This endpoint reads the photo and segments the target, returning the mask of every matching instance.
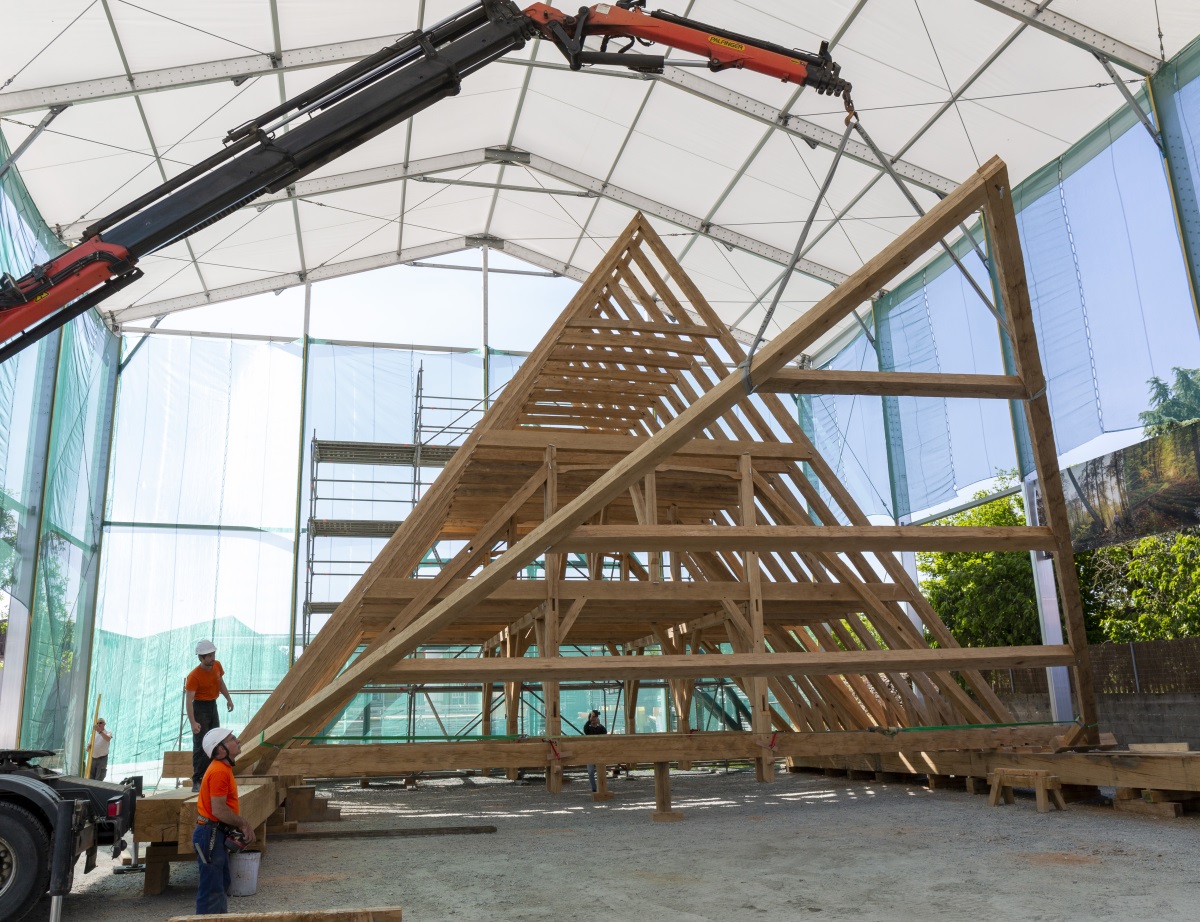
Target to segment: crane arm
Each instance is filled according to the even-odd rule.
[[[842,97],[848,111],[852,111],[851,84],[840,77],[840,68],[831,58],[826,41],[817,53],[804,52],[750,37],[663,11],[644,12],[645,0],[623,0],[614,4],[598,4],[571,15],[540,2],[526,8],[525,13],[544,35],[556,44],[568,59],[573,69],[589,64],[614,64],[652,72],[661,72],[665,62],[664,56],[628,53],[632,43],[660,44],[708,58],[708,69],[716,72],[730,68],[744,68],[793,84],[810,87],[819,93]],[[584,50],[583,39],[599,35],[603,40],[600,52]],[[632,41],[622,51],[608,52],[608,45],[613,38],[627,38]]]
[[[522,11],[510,0],[477,0],[471,6],[423,30],[411,33],[293,98],[228,132],[223,149],[88,227],[79,244],[18,279],[0,273],[0,362],[141,277],[137,261],[201,230],[265,194],[276,192],[438,101],[458,93],[463,78],[541,35],[557,44],[574,70],[590,64],[616,65],[644,72],[662,72],[664,56],[629,52],[635,43],[664,45],[705,56],[711,69],[743,68],[843,98],[850,110],[850,84],[842,79],[824,44],[816,55],[785,48],[662,12],[644,13],[644,0],[627,0],[580,9],[574,17],[539,2]],[[584,40],[593,36],[601,38],[600,51],[584,49]],[[609,51],[613,39],[628,42],[621,50]]]

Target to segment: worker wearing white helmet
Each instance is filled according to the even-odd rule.
[[[202,740],[203,751],[211,761],[203,777],[197,800],[197,823],[192,839],[198,862],[199,880],[196,903],[196,914],[223,914],[227,912],[227,895],[231,882],[228,857],[230,850],[239,850],[255,841],[254,829],[240,814],[237,782],[233,772],[234,759],[240,752],[240,742],[230,730],[218,727],[207,731]]]
[[[194,650],[200,662],[188,675],[185,684],[185,708],[193,735],[193,792],[199,792],[201,782],[210,760],[203,746],[203,739],[206,733],[220,725],[216,702],[218,695],[223,695],[227,703],[227,710],[231,712],[234,706],[223,678],[224,670],[220,662],[216,660],[216,647],[211,640],[204,639],[198,642]]]

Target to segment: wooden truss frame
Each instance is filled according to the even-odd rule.
[[[544,766],[554,790],[564,764],[752,757],[768,781],[775,757],[1044,746],[1063,728],[1017,726],[980,671],[1013,667],[1070,666],[1079,721],[1068,742],[1094,741],[1096,713],[1084,623],[1046,394],[1005,165],[996,157],[754,356],[750,369],[756,392],[748,395],[741,368],[746,354],[641,215],[634,219],[433,485],[248,726],[239,771],[350,777],[440,768]],[[841,393],[992,398],[1021,401],[1030,433],[1047,526],[1011,528],[873,526],[799,427],[789,393]],[[788,364],[963,222],[982,209],[1014,372],[999,376],[807,370]],[[962,649],[892,552],[915,550],[1042,550],[1053,556],[1069,639],[1065,646]],[[493,695],[503,685],[509,732],[515,732],[516,702],[523,681],[542,682],[548,739],[344,747],[307,744],[365,685],[468,682],[483,688],[483,733],[490,736]],[[560,740],[559,682],[578,678],[622,680],[630,703],[644,678],[668,679],[681,733]],[[694,679],[734,676],[750,701],[750,732],[688,733]],[[449,538],[468,542],[435,578],[411,578],[430,546]],[[480,644],[483,657],[469,661],[413,659],[421,644]],[[605,645],[610,656],[560,657],[566,638],[575,644]],[[566,554],[585,554],[588,579],[567,579]],[[541,559],[545,579],[520,578]]]

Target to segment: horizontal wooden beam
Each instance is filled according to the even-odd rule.
[[[1065,784],[1162,790],[1200,791],[1200,753],[1147,754],[1118,751],[1076,753],[1027,752],[912,751],[846,761],[847,752],[840,758],[830,755],[798,760],[800,764],[821,768],[848,768],[890,772],[985,777],[997,768],[1017,768],[1027,770],[1043,770],[1057,776]],[[924,733],[911,733],[914,742]]]
[[[554,552],[651,551],[752,551],[763,553],[811,552],[968,551],[1050,551],[1055,549],[1054,535],[1049,527],[887,526],[645,526],[602,526],[586,525],[578,527],[550,549]]]
[[[565,451],[607,452],[627,454],[649,443],[652,437],[625,436],[539,430],[534,428],[503,431],[496,430],[484,434],[477,444],[478,448],[542,449],[552,443],[560,454]],[[748,453],[755,458],[781,459],[799,461],[811,460],[811,451],[791,443],[699,438],[687,442],[675,452],[676,456],[735,457]]]
[[[841,652],[678,655],[639,657],[551,657],[444,659],[402,659],[385,672],[390,681],[405,684],[459,682],[550,681],[771,676],[863,674],[1047,667],[1073,664],[1071,649],[1064,645],[1012,647],[873,650]]]
[[[569,601],[580,598],[598,601],[658,602],[693,602],[747,601],[750,596],[749,584],[731,581],[660,582],[640,581],[565,579],[556,582],[558,598]],[[800,583],[766,581],[761,584],[763,601],[859,602],[862,596],[855,587],[841,583]],[[432,583],[431,579],[381,579],[374,582],[365,595],[365,601],[405,603],[415,597]],[[547,598],[547,583],[543,580],[522,579],[510,581],[489,595],[489,601],[541,603]],[[865,586],[875,597],[888,601],[907,600],[911,595],[896,583],[870,583]],[[436,597],[441,598],[458,589],[464,580],[453,580]]]
[[[563,765],[638,763],[665,761],[695,761],[755,758],[763,754],[773,737],[745,732],[584,736],[558,738],[553,749],[546,740],[489,740],[353,745],[311,745],[280,750],[271,770],[284,774],[303,774],[306,778],[382,776],[422,771],[478,768],[481,764],[497,768],[545,767],[556,753]],[[1018,745],[1046,745],[1062,727],[1021,727],[955,730],[927,730],[893,733],[869,731],[831,732],[780,732],[774,736],[776,758],[877,753],[971,749],[985,750]]]
[[[999,375],[892,372],[870,372],[788,368],[779,371],[754,389],[759,392],[807,394],[850,394],[874,396],[905,396],[1024,400],[1030,396],[1022,381],[1015,376]]]
[[[616,319],[593,317],[582,317],[569,320],[566,324],[567,328],[639,332],[646,333],[660,333],[681,336],[716,338],[720,336],[719,332],[708,327],[694,324],[662,323],[655,321]]]

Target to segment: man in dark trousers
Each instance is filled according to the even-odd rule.
[[[607,730],[600,720],[600,712],[597,710],[592,710],[589,714],[588,719],[584,726],[583,731],[585,735],[607,735]],[[588,764],[587,769],[588,777],[592,793],[597,792],[596,771],[596,764]]]
[[[197,793],[210,761],[203,747],[203,740],[206,733],[219,726],[216,700],[219,694],[225,697],[228,711],[232,712],[234,706],[228,690],[223,680],[224,670],[220,662],[216,660],[216,646],[209,640],[202,640],[196,644],[195,652],[200,664],[190,672],[185,682],[185,709],[193,735],[193,780],[192,791]]]
[[[196,902],[196,914],[226,914],[227,898],[231,882],[228,839],[234,839],[234,846],[238,850],[255,842],[254,828],[239,813],[238,787],[233,771],[234,760],[240,752],[240,742],[230,730],[216,727],[205,734],[201,745],[211,761],[204,775],[197,800],[197,823],[192,839],[198,862],[199,880]]]

